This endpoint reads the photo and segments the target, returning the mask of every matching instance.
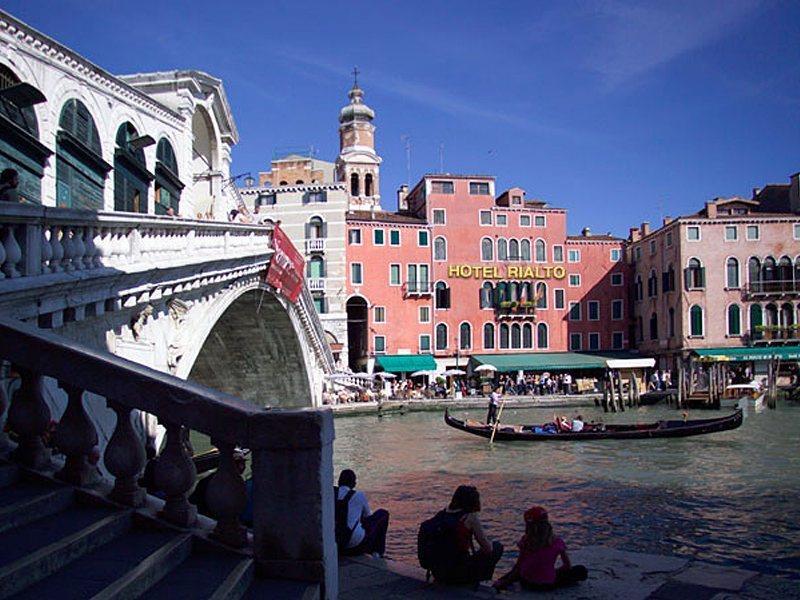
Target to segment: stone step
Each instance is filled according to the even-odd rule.
[[[227,552],[206,544],[201,540],[195,539],[191,555],[163,579],[147,592],[147,600],[174,600],[178,597],[182,600],[234,599],[241,598],[253,579],[253,561],[234,552]]]
[[[38,600],[45,598],[57,598],[61,600],[82,600],[88,598],[135,598],[145,593],[148,586],[153,584],[184,558],[190,547],[189,534],[177,534],[173,531],[155,530],[130,526],[131,520],[128,514],[128,530],[104,544],[99,545],[26,589],[14,598],[19,599]],[[159,559],[166,564],[158,565]]]
[[[0,489],[10,486],[18,481],[19,477],[19,470],[16,464],[0,462]]]
[[[260,579],[256,577],[243,597],[246,600],[259,600],[277,598],[284,600],[320,600],[320,585],[311,583],[287,580],[265,579]]]
[[[119,511],[108,514],[108,510],[86,507],[81,507],[63,511],[9,531],[0,536],[0,599],[25,589],[50,576],[82,556],[124,533],[131,525],[131,511]],[[42,595],[38,598],[59,597],[69,585],[62,582],[62,589],[57,589],[55,595]]]
[[[47,516],[63,511],[73,503],[74,495],[72,488],[63,487],[54,489],[28,497],[24,494],[17,494],[18,498],[16,502],[7,503],[5,498],[0,498],[0,533],[19,527]],[[18,493],[23,486],[21,484],[12,488]],[[33,489],[39,490],[39,486],[34,486]]]

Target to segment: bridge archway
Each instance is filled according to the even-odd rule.
[[[291,314],[291,307],[264,287],[259,285],[238,290],[217,301],[213,307],[192,319],[193,326],[201,329],[191,342],[186,345],[187,352],[180,360],[176,375],[240,397],[257,405],[281,408],[313,406],[318,403],[314,393],[314,353],[302,340],[302,328],[296,316]]]

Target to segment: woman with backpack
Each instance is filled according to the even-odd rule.
[[[422,524],[418,541],[418,552],[421,565],[432,573],[437,582],[451,584],[476,584],[482,581],[491,579],[496,565],[503,553],[503,545],[496,541],[490,542],[485,534],[478,514],[481,510],[480,495],[475,486],[461,485],[456,490],[448,507],[429,520]]]
[[[560,537],[555,537],[546,510],[539,506],[534,506],[524,513],[526,534],[519,541],[519,556],[512,570],[494,583],[493,587],[498,590],[504,589],[519,581],[524,589],[545,591],[574,584],[587,579],[587,569],[581,565],[572,566],[564,541]],[[555,563],[560,556],[562,565],[556,570]]]

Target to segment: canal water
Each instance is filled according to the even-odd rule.
[[[416,537],[419,523],[446,505],[457,485],[465,483],[478,486],[484,507],[480,516],[491,538],[501,541],[509,551],[499,568],[506,568],[513,562],[516,543],[523,531],[521,513],[533,503],[547,507],[556,531],[571,548],[595,544],[627,550],[694,557],[707,561],[800,578],[800,406],[780,402],[777,409],[755,414],[750,409],[740,429],[705,436],[663,440],[526,443],[494,443],[447,427],[437,411],[389,416],[337,417],[334,469],[354,468],[373,509],[384,506],[392,514],[386,555],[416,566]],[[600,409],[580,409],[586,419],[600,418],[607,422],[647,422],[665,418],[680,418],[680,412],[663,407],[648,407],[605,416]],[[505,410],[503,422],[531,423],[553,420],[553,409]],[[486,411],[457,411],[457,415],[483,420]],[[689,418],[709,418],[718,412],[692,411]]]

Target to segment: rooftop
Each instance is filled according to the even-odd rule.
[[[352,210],[347,213],[347,221],[368,221],[400,224],[423,225],[427,225],[427,220],[403,214],[386,211]]]

